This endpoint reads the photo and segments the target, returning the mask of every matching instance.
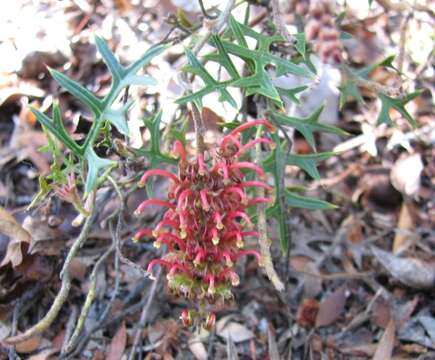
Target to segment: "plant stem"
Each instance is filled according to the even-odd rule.
[[[71,277],[69,267],[73,258],[74,258],[78,251],[87,239],[95,217],[94,206],[91,210],[91,214],[87,219],[79,235],[70,249],[61,272],[61,288],[55,298],[52,305],[46,315],[36,324],[27,330],[22,334],[10,337],[4,340],[7,344],[14,344],[25,341],[35,335],[39,334],[49,327],[56,318],[61,308],[67,299],[71,286]],[[95,190],[91,195],[95,200]]]

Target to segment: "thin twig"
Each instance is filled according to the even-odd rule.
[[[35,335],[39,334],[49,327],[56,318],[61,308],[67,299],[71,286],[71,276],[69,271],[69,267],[72,259],[74,258],[78,251],[86,240],[91,229],[95,216],[94,206],[91,210],[91,215],[87,217],[84,225],[79,235],[75,241],[68,254],[61,272],[61,286],[60,290],[56,296],[51,307],[44,317],[36,324],[20,335],[10,337],[4,340],[6,343],[13,344],[24,341]],[[95,190],[91,195],[95,200]]]
[[[146,303],[143,309],[140,320],[136,329],[133,344],[129,355],[128,360],[133,360],[136,351],[136,347],[137,347],[141,338],[142,331],[146,324],[147,319],[150,307],[152,303],[155,296],[161,273],[161,268],[159,268],[156,275],[156,278],[153,283],[149,292],[148,298]]]
[[[149,273],[148,273],[139,265],[135,263],[126,257],[122,254],[120,241],[117,241],[116,246],[116,250],[119,257],[119,260],[123,263],[133,268],[139,272],[145,277],[149,277]],[[121,209],[124,209],[124,199],[120,189],[117,183],[109,176],[108,179],[112,184],[117,194],[121,201]]]
[[[235,4],[235,0],[228,0],[224,10],[220,13],[219,17],[215,20],[210,21],[207,25],[208,25],[208,29],[206,33],[202,39],[197,44],[192,51],[196,56],[203,47],[210,39],[211,35],[219,33],[228,20],[228,19]]]
[[[406,41],[408,24],[411,18],[412,18],[412,14],[410,11],[405,17],[400,27],[399,51],[399,53],[397,57],[397,69],[398,69],[400,73],[402,73],[404,64],[405,57],[405,53]]]
[[[406,1],[402,1],[393,3],[391,0],[376,0],[378,4],[384,8],[386,10],[390,10],[398,12],[413,11],[425,12],[428,13],[433,19],[435,16],[435,12],[429,7],[425,5],[414,2],[414,4],[411,4]]]
[[[204,5],[203,0],[198,0],[200,5],[201,11],[204,16],[205,17],[210,20],[214,20],[218,18],[218,16],[217,14],[213,15],[210,15],[207,10],[206,10]]]
[[[279,33],[291,44],[295,42],[295,41],[294,37],[290,34],[286,27],[286,25],[281,14],[279,2],[279,0],[271,0],[272,13],[272,17],[275,25],[276,26]]]
[[[198,154],[203,154],[206,149],[205,143],[204,141],[205,129],[202,117],[200,112],[196,105],[192,101],[191,106],[191,110],[193,122],[194,122],[195,136],[197,151]]]
[[[285,289],[284,285],[277,274],[273,265],[271,253],[270,251],[271,241],[268,237],[267,231],[266,208],[264,204],[258,204],[257,209],[257,224],[259,236],[258,237],[261,255],[261,265],[264,267],[266,274],[274,286],[278,291],[282,291]],[[257,165],[261,165],[261,145],[257,143],[256,148],[256,157],[255,161]],[[265,197],[265,192],[264,188],[258,187],[257,190],[257,196],[261,198]],[[260,126],[258,129],[256,136],[257,138],[261,136],[262,127]]]
[[[111,252],[114,250],[115,246],[113,243],[106,251],[98,260],[95,265],[90,276],[90,286],[84,303],[78,319],[77,324],[71,337],[65,347],[63,352],[70,352],[75,345],[78,338],[82,331],[89,312],[91,306],[96,296],[97,280],[97,274],[103,263]]]
[[[400,96],[401,92],[399,88],[386,86],[374,81],[362,78],[354,74],[344,65],[342,68],[347,76],[351,78],[353,82],[356,86],[362,87],[372,91],[378,94],[384,94],[390,96]]]
[[[69,318],[67,323],[66,326],[65,334],[63,342],[61,349],[61,354],[63,354],[66,350],[68,346],[69,340],[74,332],[76,322],[78,314],[78,310],[77,306],[73,305],[74,306],[71,306]]]

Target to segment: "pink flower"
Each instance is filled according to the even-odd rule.
[[[272,145],[271,140],[264,138],[258,138],[242,145],[239,139],[240,133],[249,128],[261,125],[271,131],[274,127],[266,120],[255,120],[244,124],[236,128],[223,138],[215,157],[200,154],[191,162],[182,144],[177,141],[174,146],[174,153],[179,157],[178,175],[165,170],[155,169],[146,171],[139,182],[142,187],[151,176],[162,176],[171,179],[171,184],[168,193],[169,200],[149,199],[142,202],[136,211],[139,215],[147,206],[163,206],[168,208],[163,218],[152,231],[143,228],[136,233],[135,238],[152,235],[156,238],[155,245],[160,246],[165,243],[168,252],[160,259],[154,259],[149,264],[147,270],[152,275],[153,268],[158,265],[163,266],[168,271],[167,276],[169,288],[176,294],[198,304],[200,309],[204,309],[206,304],[213,304],[231,297],[231,288],[239,284],[240,278],[231,268],[240,257],[250,255],[260,259],[260,254],[255,250],[243,249],[245,236],[258,236],[257,231],[246,231],[254,225],[246,211],[249,206],[272,201],[268,194],[273,188],[258,180],[242,180],[246,176],[241,170],[252,170],[262,179],[265,175],[264,170],[254,163],[247,161],[239,161],[239,157],[243,155],[258,143]],[[213,327],[217,316],[184,309],[180,318],[185,326],[193,325],[193,317],[201,318],[207,328]],[[248,188],[260,187],[266,190],[267,198],[253,198],[247,193]]]

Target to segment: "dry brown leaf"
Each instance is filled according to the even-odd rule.
[[[332,293],[326,296],[321,302],[319,306],[319,310],[317,314],[316,319],[315,326],[318,327],[327,326],[335,322],[339,317],[344,308],[346,300],[345,291],[345,287],[340,287]]]
[[[37,335],[19,343],[15,346],[15,350],[19,353],[29,353],[34,351],[37,350],[40,344],[42,339],[41,336]]]
[[[115,7],[123,14],[125,14],[131,10],[132,8],[132,6],[129,0],[114,0]]]
[[[14,267],[20,265],[23,260],[22,247],[23,243],[27,244],[31,244],[31,236],[21,225],[17,223],[13,216],[9,214],[6,210],[0,207],[0,233],[9,237],[10,241],[7,248],[5,257],[0,265],[0,267],[4,266],[9,263]]]
[[[414,258],[401,258],[373,246],[372,245],[371,249],[376,258],[391,275],[397,280],[410,287],[420,289],[432,289],[435,282],[435,261],[429,262]]]
[[[268,329],[268,342],[269,358],[272,359],[280,359],[279,350],[278,352],[278,347],[276,339],[276,336],[272,331],[270,327]]]
[[[393,317],[389,322],[387,327],[384,333],[379,342],[378,346],[372,360],[389,360],[392,358],[392,354],[394,346],[396,326]]]
[[[112,340],[110,344],[109,348],[107,352],[107,360],[119,360],[121,359],[125,349],[127,340],[127,334],[126,329],[125,322],[123,322],[117,331]]]
[[[33,355],[27,360],[54,360],[58,358],[58,356],[56,356],[52,355],[59,351],[55,349],[46,349],[35,355]]]
[[[194,356],[196,360],[207,360],[208,356],[207,351],[199,336],[193,336],[189,339],[188,344],[189,350],[191,351]]]
[[[415,226],[413,218],[409,208],[409,205],[405,202],[403,202],[400,213],[397,226],[397,231],[394,239],[393,246],[393,254],[397,254],[404,250],[409,242],[410,237],[411,233]]]
[[[373,309],[371,315],[371,321],[373,325],[380,327],[384,329],[388,326],[389,321],[391,317],[391,305],[388,301],[381,297],[374,303]]]
[[[228,318],[223,318],[217,323],[216,328],[217,334],[228,341],[231,336],[233,342],[236,343],[246,341],[252,338],[254,338],[254,334],[247,328],[241,324],[234,322],[227,322]]]
[[[421,156],[420,154],[414,154],[409,156],[398,159],[394,165],[391,171],[390,176],[391,182],[394,187],[403,194],[409,196],[414,196],[418,191],[420,187],[420,180],[422,171],[424,167]]]
[[[315,324],[317,316],[319,309],[319,302],[315,299],[309,298],[305,298],[298,308],[296,316],[296,321],[300,326],[305,327],[311,327]]]

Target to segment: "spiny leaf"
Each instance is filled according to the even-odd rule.
[[[155,57],[161,54],[167,47],[167,45],[158,45],[152,47],[146,51],[144,55],[138,60],[126,68],[125,73],[127,75],[135,74],[143,67],[148,64]]]
[[[127,113],[129,109],[132,105],[131,101],[122,106],[120,109],[107,109],[104,113],[103,117],[111,123],[116,127],[118,131],[124,135],[128,136],[129,132],[129,130],[127,122]]]
[[[295,102],[296,104],[300,104],[300,102],[296,95],[297,94],[304,91],[309,87],[307,86],[299,86],[301,87],[297,87],[290,89],[286,89],[278,87],[276,87],[276,88],[278,92],[281,97],[286,97],[291,101]]]
[[[113,53],[109,48],[104,40],[96,35],[95,39],[95,43],[98,51],[101,55],[104,61],[111,72],[113,81],[119,82],[123,77],[124,71],[125,71],[121,64],[118,61]]]
[[[313,210],[319,209],[320,210],[333,209],[338,207],[330,203],[319,199],[303,196],[286,190],[285,193],[286,202],[289,207],[298,208],[303,208]]]
[[[182,70],[190,72],[198,76],[204,81],[205,87],[202,89],[192,94],[189,94],[180,98],[175,101],[179,104],[184,104],[188,102],[194,102],[200,108],[202,108],[202,99],[204,96],[213,92],[218,92],[220,95],[220,101],[227,101],[231,105],[236,108],[237,104],[230,94],[226,89],[230,82],[218,82],[212,77],[201,63],[189,49],[186,49],[186,54],[188,61],[189,65]]]
[[[76,156],[82,156],[83,154],[79,146],[70,136],[65,129],[61,120],[57,105],[54,105],[53,109],[53,113],[55,117],[55,120],[53,120],[37,109],[32,107],[30,108],[31,112],[35,115],[38,121],[50,132],[63,144],[73,152]]]
[[[342,109],[344,105],[348,100],[350,98],[354,98],[357,102],[361,104],[365,102],[364,101],[355,83],[350,80],[347,80],[343,85],[339,87],[340,93],[340,98],[339,103],[340,109]]]
[[[103,105],[102,101],[98,98],[91,92],[75,81],[71,79],[65,75],[53,69],[49,68],[50,73],[55,80],[66,90],[71,94],[78,99],[92,111],[95,116],[100,116],[103,110]]]
[[[389,112],[391,108],[395,109],[397,111],[408,121],[411,126],[415,128],[417,124],[415,120],[408,112],[405,107],[406,104],[421,94],[425,90],[418,90],[414,92],[403,97],[393,98],[383,94],[379,95],[382,105],[377,121],[377,125],[384,123],[388,125],[392,125],[393,123],[390,117]]]
[[[131,85],[149,86],[153,86],[157,84],[157,81],[153,78],[149,76],[145,75],[132,75],[132,74],[125,77],[122,82],[124,86]]]
[[[301,32],[294,35],[296,39],[295,46],[296,49],[303,58],[305,59],[306,55],[306,44],[305,33]]]
[[[287,116],[281,113],[275,112],[271,114],[273,120],[279,123],[284,126],[289,126],[294,128],[302,134],[310,146],[315,150],[315,144],[313,132],[316,131],[322,132],[333,133],[339,135],[347,135],[346,132],[338,128],[329,125],[323,124],[318,122],[320,114],[323,110],[324,106],[323,105],[315,111],[312,114],[305,118],[299,118]]]
[[[325,160],[336,154],[332,152],[324,152],[322,153],[306,154],[302,155],[296,154],[289,154],[287,157],[287,164],[297,166],[302,169],[310,175],[313,179],[320,180],[320,175],[317,168],[317,163]]]
[[[218,52],[218,57],[215,58],[214,61],[218,61],[228,72],[232,79],[236,79],[240,78],[240,76],[236,68],[228,54],[225,50],[223,45],[218,35],[212,35],[211,40],[214,46],[217,48]]]
[[[274,217],[277,221],[279,226],[279,231],[280,243],[282,251],[285,254],[289,246],[288,241],[289,235],[286,220],[288,217],[288,211],[285,201],[282,197],[284,193],[285,189],[281,187],[281,179],[285,176],[284,172],[286,163],[286,154],[283,149],[283,147],[280,143],[280,140],[277,134],[272,134],[273,139],[277,146],[270,155],[263,162],[263,166],[265,170],[273,174],[276,194],[276,199],[274,205],[266,210],[267,217]]]
[[[86,151],[85,156],[88,166],[88,170],[85,187],[85,192],[90,193],[95,187],[97,183],[101,170],[105,169],[111,166],[116,166],[116,163],[110,160],[106,159],[100,158],[90,146]]]

